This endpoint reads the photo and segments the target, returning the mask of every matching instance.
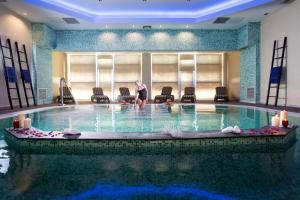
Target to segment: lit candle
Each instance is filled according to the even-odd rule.
[[[31,127],[31,119],[30,118],[26,118],[24,121],[24,128],[26,129],[30,129]]]
[[[20,120],[16,119],[13,121],[13,125],[14,129],[19,128],[20,128],[19,124],[20,126],[19,122],[19,121]]]
[[[280,123],[280,119],[277,113],[276,115],[272,117],[272,126],[275,127],[279,127]]]
[[[19,126],[20,128],[24,128],[24,126],[25,114],[23,113],[19,113],[18,118],[19,122]]]
[[[282,121],[288,121],[287,118],[287,111],[284,110],[280,112],[280,125],[282,128]]]
[[[289,127],[288,126],[288,121],[286,120],[282,120],[282,126],[285,128]]]

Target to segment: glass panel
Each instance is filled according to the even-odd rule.
[[[197,70],[196,74],[197,78],[196,96],[198,100],[213,100],[215,95],[215,88],[222,85],[222,54],[215,54],[211,53],[213,54],[197,54],[196,59],[197,57]]]
[[[193,81],[194,83],[193,79],[194,81],[194,71],[182,71],[180,72],[181,88],[181,96],[184,95],[184,91],[185,87],[192,87],[194,86]]]
[[[90,100],[90,98],[92,94],[92,88],[95,87],[96,83],[96,78],[95,67],[96,65],[95,60],[95,56],[93,55],[71,55],[70,58],[70,86],[75,99],[78,100]]]
[[[180,86],[181,84],[180,92],[180,96],[184,95],[184,91],[185,87],[193,87],[194,85],[194,80],[195,62],[195,55],[193,54],[181,54],[180,57],[180,67],[179,65],[180,71]]]
[[[113,56],[111,55],[98,55],[98,61],[97,59],[98,65],[97,71],[98,75],[98,83],[97,85],[103,89],[104,96],[105,95],[107,95],[111,100],[113,97],[112,90],[113,72]]]
[[[215,88],[221,85],[218,83],[201,83],[199,84],[198,82],[196,90],[196,96],[198,100],[213,100],[215,95]]]
[[[115,55],[114,62],[115,62],[114,75],[114,82],[115,80],[114,87],[114,97],[116,100],[119,94],[120,94],[119,89],[121,87],[128,87],[132,96],[133,95],[135,94],[135,81],[137,80],[141,80],[141,54],[131,53],[127,53],[125,54],[119,54]]]
[[[72,94],[73,94],[75,99],[78,100],[90,100],[91,97],[93,92],[92,93],[92,88],[95,87],[95,83],[79,83],[75,82],[77,83],[72,83],[71,90],[72,88]]]
[[[161,53],[157,54],[152,54],[152,91],[151,96],[152,94],[152,99],[154,99],[156,95],[160,95],[163,87],[168,86],[169,86],[173,88],[172,93],[173,94],[175,99],[179,98],[178,97],[178,54],[166,53]]]

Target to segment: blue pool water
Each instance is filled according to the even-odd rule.
[[[168,153],[164,154],[125,154],[79,155],[51,154],[20,154],[7,147],[3,134],[3,128],[9,126],[12,118],[0,120],[0,199],[171,199],[218,199],[222,200],[237,199],[300,199],[300,144],[298,140],[286,151],[254,152],[232,153],[228,152],[179,154]],[[161,105],[148,105],[144,111],[134,110],[133,108],[123,109],[118,105],[102,106],[92,106],[88,105],[79,107],[55,109],[28,114],[34,121],[34,126],[44,130],[60,130],[64,128],[71,127],[86,131],[109,132],[123,132],[138,131],[156,132],[168,127],[177,128],[186,131],[218,130],[227,125],[238,125],[243,128],[257,128],[268,124],[268,117],[275,112],[268,113],[262,110],[247,108],[220,106],[215,107],[206,105],[188,106],[174,105],[171,109]],[[291,123],[300,125],[300,117],[288,116]],[[295,137],[299,138],[299,129]]]
[[[250,108],[228,107],[224,106],[206,105],[181,105],[176,104],[172,107],[168,107],[164,105],[147,105],[144,110],[135,109],[132,105],[125,107],[114,105],[84,105],[75,107],[61,108],[48,110],[35,113],[29,115],[33,120],[33,126],[46,131],[50,131],[55,130],[59,131],[69,127],[78,129],[82,131],[105,132],[159,132],[167,128],[179,129],[183,131],[192,132],[214,130],[219,130],[225,127],[237,125],[244,129],[253,128],[258,128],[268,124],[268,113]]]

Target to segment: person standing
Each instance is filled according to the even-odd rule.
[[[148,98],[148,91],[146,85],[140,82],[141,81],[136,81],[135,84],[136,84],[135,97],[135,103],[137,103],[138,104],[140,109],[144,109],[145,106],[147,102]]]

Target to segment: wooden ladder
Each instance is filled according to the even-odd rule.
[[[22,104],[20,94],[17,80],[17,76],[15,68],[14,59],[11,44],[10,39],[7,39],[6,41],[6,45],[2,44],[2,40],[0,36],[0,43],[2,59],[6,85],[9,103],[10,103],[10,108],[12,109],[14,108],[13,101],[18,100],[19,106],[21,108],[22,108]],[[16,90],[17,94],[17,97],[12,97],[12,90]],[[8,64],[9,62],[10,64],[10,65]],[[13,85],[12,87],[10,86]]]
[[[269,79],[268,90],[267,94],[266,105],[269,105],[269,101],[270,97],[275,98],[275,101],[274,106],[277,106],[280,87],[281,82],[282,70],[284,63],[285,58],[286,60],[287,42],[287,37],[285,37],[284,40],[283,46],[279,47],[279,41],[275,40],[274,42],[273,49],[273,53],[272,58],[270,75]],[[271,89],[275,89],[275,95],[270,95]],[[285,99],[286,101],[286,97],[282,99]],[[280,52],[281,50],[281,54]]]
[[[22,45],[22,50],[19,49],[18,42],[15,42],[15,43],[17,54],[18,59],[19,67],[21,74],[22,82],[27,105],[28,108],[30,106],[29,99],[31,99],[34,106],[36,106],[36,102],[34,92],[33,87],[28,60],[25,44]],[[28,89],[31,93],[31,96],[28,95]]]

